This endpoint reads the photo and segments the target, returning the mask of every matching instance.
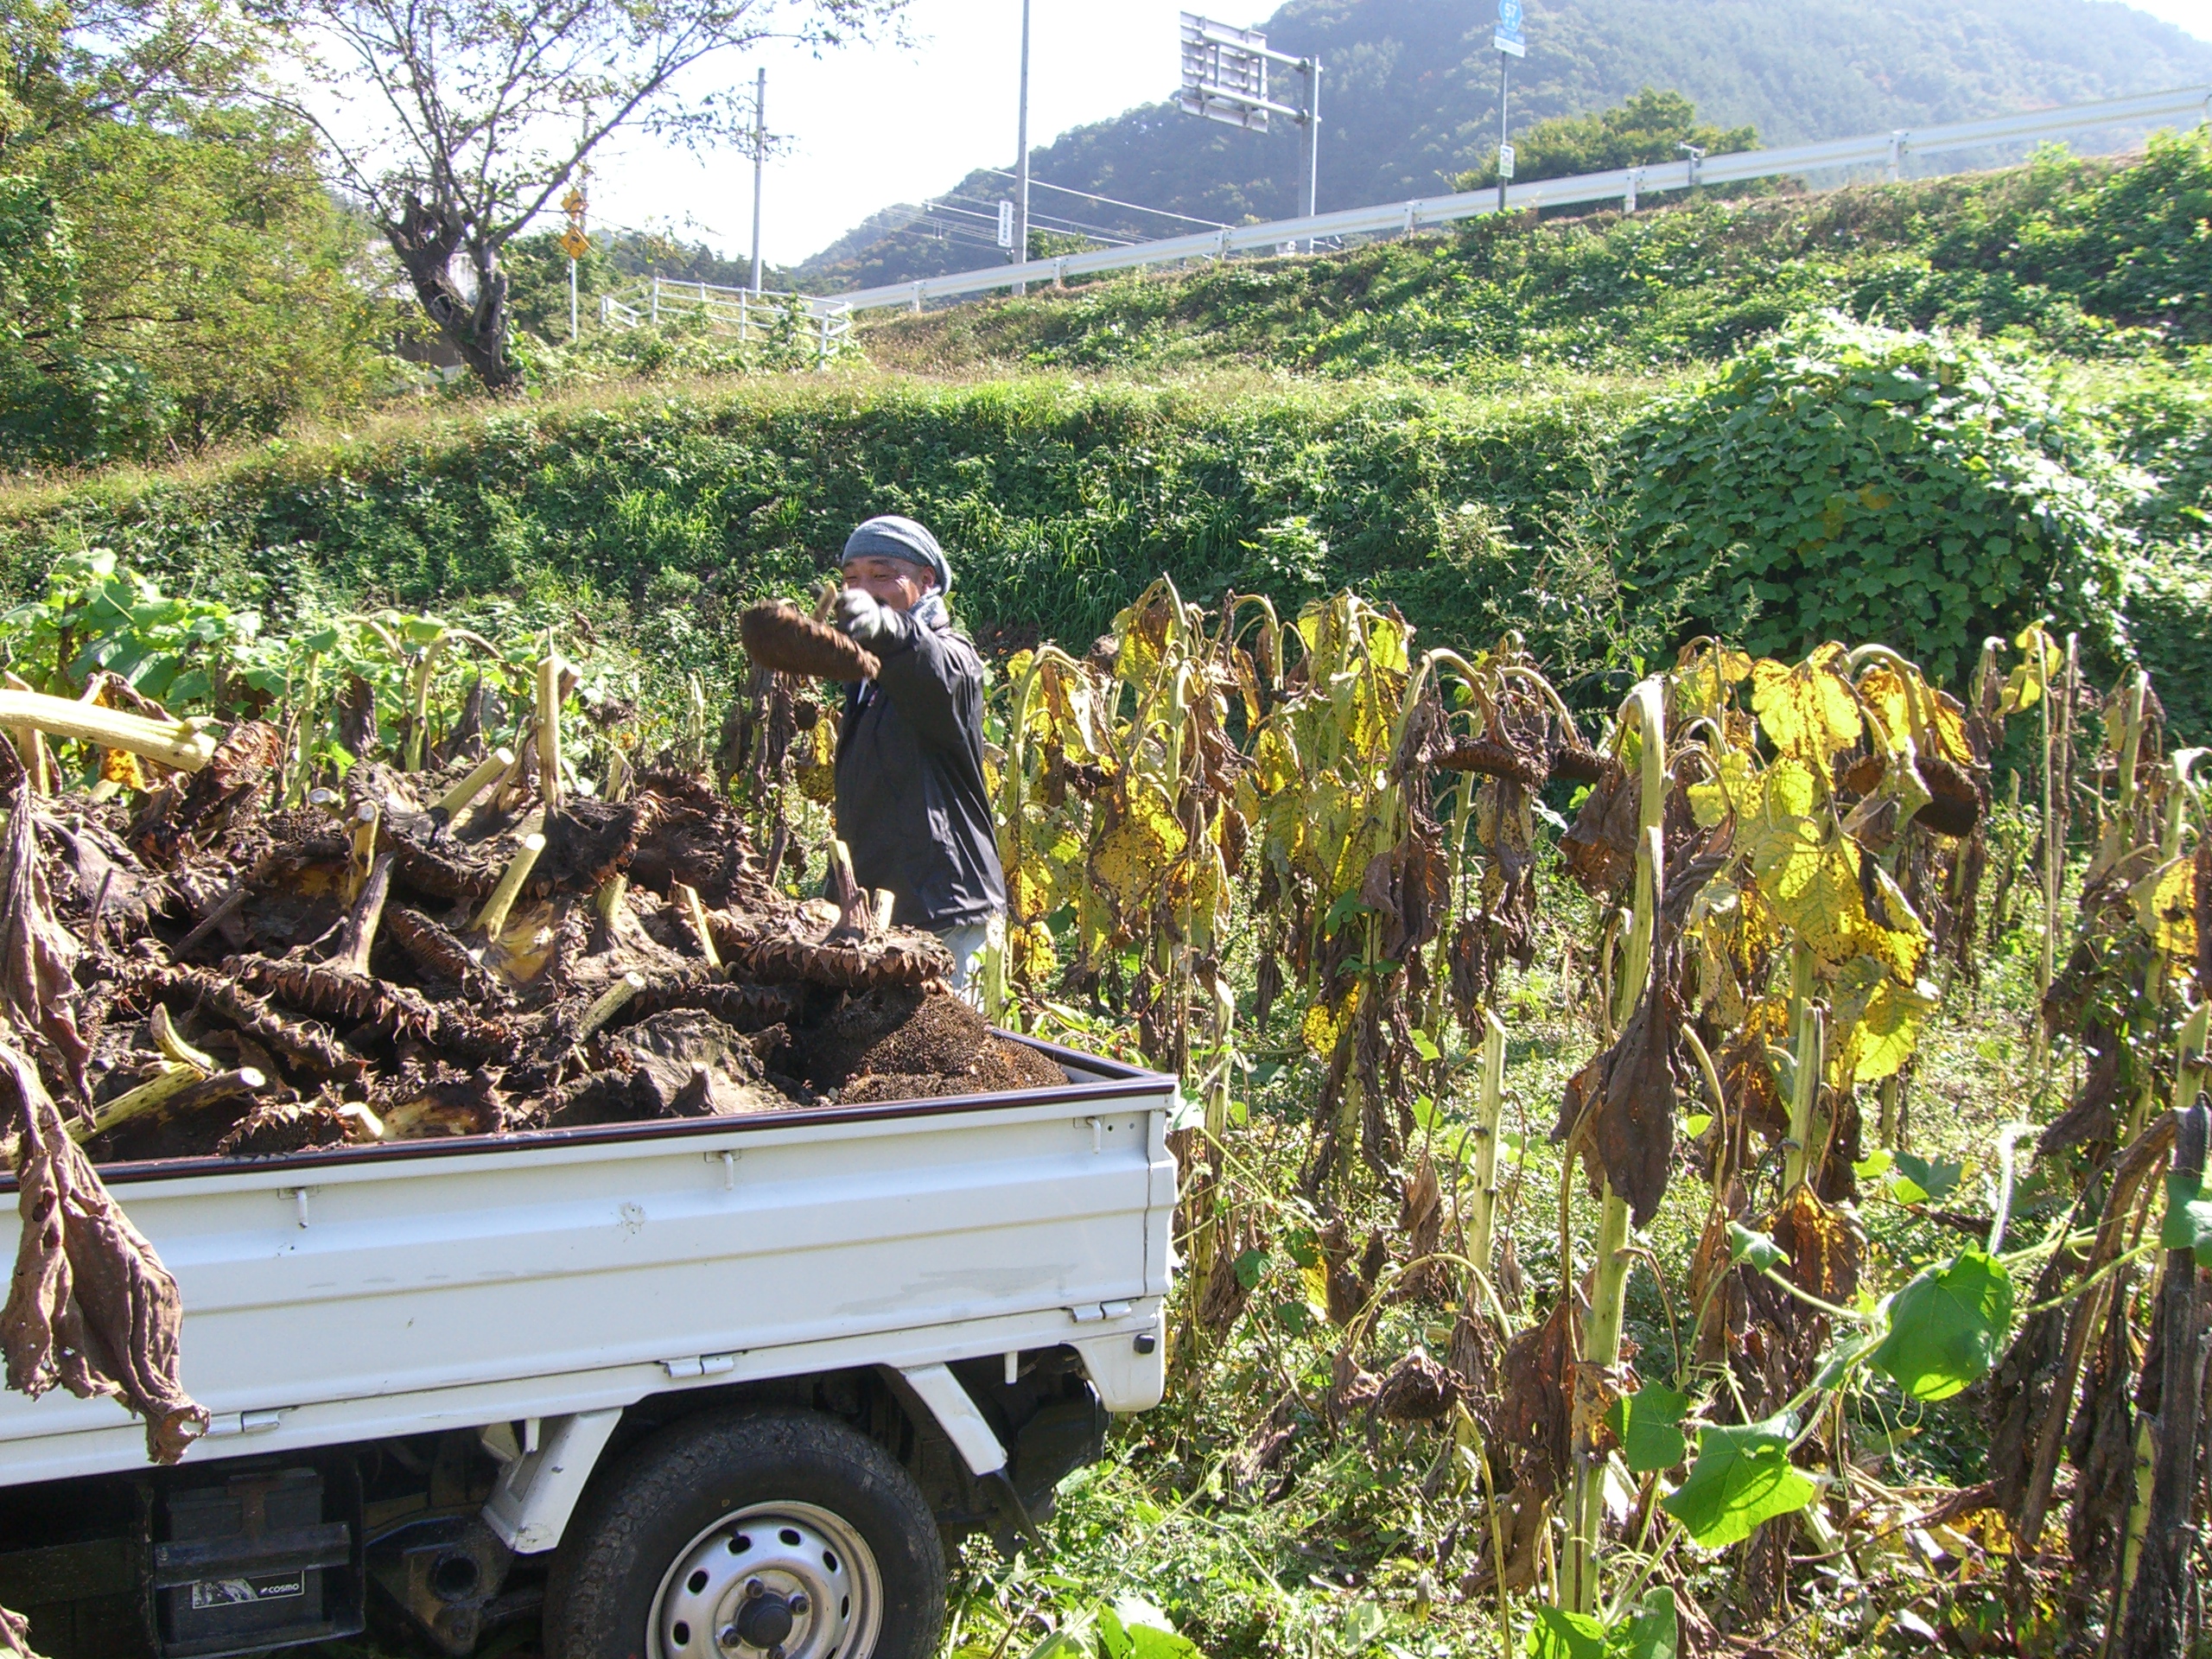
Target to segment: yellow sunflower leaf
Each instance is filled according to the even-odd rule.
[[[1049,912],[1050,884],[1033,866],[1024,864],[1009,874],[1007,882],[1009,914],[1017,924],[1026,924],[1036,921]]]
[[[1014,927],[1008,930],[1005,957],[1011,975],[1018,983],[1034,988],[1050,984],[1057,975],[1059,964],[1050,930],[1041,925]]]
[[[1147,778],[1133,779],[1092,858],[1092,870],[1124,918],[1138,914],[1153,900],[1163,895],[1188,836],[1175,819],[1167,796],[1156,781]]]
[[[2024,655],[2006,680],[1999,706],[2000,715],[2007,716],[2031,709],[2042,701],[2050,684],[2063,666],[2063,654],[2040,625],[2031,625],[2018,636],[2014,645]]]
[[[104,749],[101,753],[99,777],[103,781],[116,782],[134,790],[144,791],[148,786],[137,755],[129,751],[118,749]]]
[[[1705,642],[1683,650],[1669,683],[1677,717],[1685,720],[1713,715],[1722,708],[1727,689],[1751,677],[1754,661],[1747,653]]]
[[[1772,763],[1761,776],[1759,790],[1749,804],[1747,812],[1777,818],[1806,817],[1811,814],[1821,796],[1821,784],[1813,769],[1802,761],[1785,757]]]
[[[1760,811],[1764,783],[1755,769],[1754,757],[1744,750],[1732,749],[1720,757],[1718,777],[1705,782],[1689,785],[1686,791],[1697,824],[1703,829],[1713,829],[1725,820],[1732,810],[1749,817]]]
[[[1925,695],[1924,687],[1911,686],[1887,664],[1883,662],[1866,671],[1857,683],[1860,698],[1866,709],[1880,725],[1890,749],[1900,747],[1912,734],[1912,697]]]
[[[1310,1052],[1325,1064],[1331,1060],[1345,1027],[1357,1009],[1358,990],[1356,987],[1336,1001],[1319,1001],[1309,1007],[1301,1026],[1301,1036]]]
[[[1823,961],[1839,964],[1861,955],[1874,957],[1904,983],[1913,982],[1927,943],[1927,931],[1894,883],[1876,863],[1866,872],[1888,923],[1870,916],[1861,885],[1863,850],[1823,816],[1791,817],[1770,813],[1748,832],[1753,871],[1760,891],[1780,918]]]
[[[2193,860],[2183,857],[2164,865],[2137,883],[2132,891],[2141,925],[2157,949],[2165,953],[2170,961],[2184,963],[2194,961],[2197,950]]]
[[[1971,765],[1974,758],[1966,729],[1963,708],[1955,698],[1928,686],[1919,675],[1903,676],[1885,662],[1870,668],[1857,682],[1860,698],[1883,729],[1891,750],[1901,748],[1908,738],[1959,765]],[[1914,730],[1915,705],[1927,722],[1924,745]]]
[[[1885,962],[1862,956],[1846,964],[1838,980],[1828,1059],[1828,1082],[1836,1088],[1873,1083],[1894,1075],[1915,1052],[1923,1024],[1937,1006],[1940,993],[1932,982],[1923,978],[1909,985],[1898,982]]]
[[[1832,755],[1858,741],[1863,728],[1859,711],[1841,669],[1843,647],[1832,642],[1818,647],[1804,662],[1791,668],[1769,659],[1759,660],[1752,668],[1752,703],[1763,730],[1778,752],[1798,758],[1825,770]]]
[[[1265,795],[1296,788],[1302,781],[1299,756],[1293,740],[1280,726],[1270,724],[1262,728],[1254,746],[1252,774],[1257,789]]]

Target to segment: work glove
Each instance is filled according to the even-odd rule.
[[[861,645],[871,646],[882,643],[896,631],[896,613],[863,589],[849,588],[841,590],[835,602],[835,615],[837,627]]]

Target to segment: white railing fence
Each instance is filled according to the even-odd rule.
[[[852,307],[843,296],[814,296],[790,291],[753,291],[747,288],[672,279],[656,275],[600,298],[599,320],[603,327],[624,329],[660,326],[664,317],[703,316],[711,332],[734,335],[741,342],[770,341],[795,330],[814,349],[817,365],[827,364],[850,333]]]
[[[2201,86],[1916,130],[1901,130],[1778,149],[1710,156],[1509,186],[1506,210],[1618,200],[1631,213],[1642,194],[1743,181],[1772,175],[1885,163],[1891,181],[1900,177],[1904,158],[2053,138],[2104,128],[2134,128],[2212,118],[2212,86]],[[842,303],[849,311],[902,306],[918,311],[926,301],[972,296],[1026,283],[1062,283],[1068,277],[1250,252],[1274,252],[1294,242],[1319,238],[1404,234],[1498,211],[1497,192],[1492,188],[1343,210],[940,276],[843,294],[814,304]]]

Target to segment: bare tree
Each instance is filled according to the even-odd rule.
[[[319,130],[345,187],[365,205],[400,261],[427,313],[487,389],[511,390],[519,374],[507,351],[509,321],[500,249],[546,207],[596,147],[619,129],[633,128],[696,148],[746,137],[751,101],[738,86],[713,86],[694,71],[707,59],[770,41],[797,41],[823,50],[866,38],[895,25],[909,0],[259,0],[257,16],[294,41],[313,79],[338,95],[371,94],[333,111],[284,93],[276,99]]]

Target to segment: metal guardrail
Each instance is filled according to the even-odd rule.
[[[656,274],[650,281],[600,299],[599,319],[602,327],[626,329],[658,325],[664,315],[704,315],[710,325],[734,329],[741,342],[783,327],[796,312],[814,345],[818,363],[826,363],[850,332],[852,307],[844,296],[817,296],[786,291],[754,292],[747,288],[664,278]]]
[[[1901,130],[1777,149],[1710,156],[1509,186],[1504,204],[1508,210],[1619,200],[1632,212],[1638,194],[1753,180],[1784,173],[1885,162],[1895,180],[1906,154],[1932,154],[2057,136],[2101,127],[2212,118],[2212,85],[1916,130]],[[875,287],[830,297],[853,311],[903,306],[918,310],[927,300],[968,296],[1026,283],[1061,283],[1069,277],[1266,250],[1313,238],[1411,233],[1418,228],[1473,218],[1499,210],[1497,191],[1492,188],[1331,212]]]

